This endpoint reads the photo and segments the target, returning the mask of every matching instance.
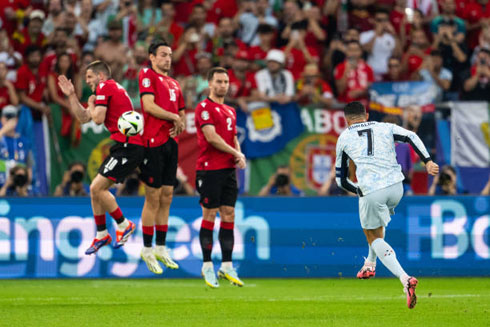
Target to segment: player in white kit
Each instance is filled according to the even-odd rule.
[[[369,255],[357,277],[363,279],[372,278],[375,274],[376,257],[379,257],[381,261],[393,274],[399,278],[407,295],[407,305],[411,310],[416,304],[415,289],[418,283],[417,279],[406,274],[396,258],[396,254],[392,248],[384,239],[384,230],[390,221],[396,207],[403,196],[403,189],[402,182],[404,178],[401,168],[396,159],[395,142],[402,142],[410,144],[424,163],[428,173],[432,175],[438,174],[440,168],[431,159],[428,152],[419,137],[412,132],[393,124],[367,121],[368,116],[364,107],[360,102],[351,102],[343,108],[348,127],[339,137],[336,147],[336,180],[339,187],[359,195],[359,209],[361,225],[366,236],[369,246]],[[353,161],[356,167],[357,185],[348,179],[349,158]]]

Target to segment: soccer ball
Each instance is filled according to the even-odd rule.
[[[124,113],[119,117],[118,122],[118,128],[120,132],[126,136],[134,136],[140,133],[143,129],[144,122],[143,120],[143,116],[139,113],[135,111],[129,111]]]

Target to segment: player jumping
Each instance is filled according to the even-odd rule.
[[[110,138],[116,143],[111,147],[109,156],[104,160],[90,186],[90,193],[93,213],[97,229],[97,234],[91,245],[85,252],[88,255],[95,253],[103,246],[110,244],[112,239],[106,228],[106,211],[114,218],[117,224],[116,237],[114,248],[119,248],[126,242],[135,229],[135,224],[124,217],[113,195],[109,192],[109,188],[115,183],[120,183],[141,164],[144,153],[143,141],[140,135],[128,137],[119,132],[117,125],[119,117],[125,112],[134,110],[131,101],[123,87],[111,79],[111,72],[109,66],[101,61],[95,61],[86,66],[86,82],[96,94],[89,97],[87,110],[80,104],[73,85],[64,75],[59,76],[58,83],[61,90],[68,98],[72,112],[82,124],[92,120],[97,124],[104,124],[111,134]]]
[[[168,227],[169,212],[175,184],[178,160],[178,145],[174,137],[181,133],[185,128],[185,104],[179,83],[167,75],[171,69],[172,55],[172,49],[165,41],[158,41],[151,44],[148,51],[152,67],[144,68],[139,73],[139,84],[142,108],[145,120],[145,127],[143,137],[145,148],[145,158],[141,170],[141,178],[145,183],[145,190],[146,196],[142,214],[143,232],[143,239],[144,245],[141,256],[150,271],[160,275],[163,271],[157,260],[161,261],[167,268],[178,269],[178,264],[173,261],[165,246]],[[152,248],[154,229],[156,230],[156,248]]]
[[[236,113],[233,108],[224,104],[224,100],[229,88],[229,79],[226,69],[219,67],[211,69],[208,74],[208,81],[210,92],[209,97],[197,105],[195,112],[195,121],[197,132],[199,151],[196,176],[196,187],[200,195],[200,203],[202,208],[203,216],[200,232],[200,240],[203,256],[202,274],[207,285],[213,288],[219,287],[211,258],[213,242],[213,232],[216,215],[219,210],[221,221],[219,238],[222,254],[222,264],[217,276],[224,278],[236,285],[241,286],[245,285],[239,278],[232,264],[232,255],[234,244],[234,224],[235,212],[234,207],[237,199],[238,191],[235,167],[242,169],[246,168],[246,160],[241,150],[236,134]]]
[[[416,304],[416,299],[415,289],[418,282],[416,278],[407,275],[399,263],[392,247],[384,240],[385,228],[391,220],[390,215],[394,215],[394,210],[403,196],[403,189],[402,182],[404,178],[396,159],[395,142],[409,143],[414,149],[424,163],[428,173],[432,175],[438,174],[439,168],[431,159],[423,143],[416,134],[393,124],[367,121],[368,115],[363,105],[359,102],[352,102],[344,107],[345,118],[349,127],[338,138],[336,149],[336,180],[339,187],[359,195],[359,209],[361,225],[366,236],[370,248],[368,257],[358,275],[359,278],[369,278],[375,275],[376,256],[380,258],[381,262],[396,276],[400,279],[407,297],[407,305],[411,310]],[[357,185],[348,179],[348,164],[350,158],[356,166]]]

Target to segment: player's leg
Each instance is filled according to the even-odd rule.
[[[154,251],[156,258],[160,261],[167,267],[171,269],[178,269],[179,267],[177,263],[173,261],[166,246],[166,237],[168,229],[168,224],[170,208],[173,198],[174,186],[176,183],[176,178],[178,159],[178,146],[174,139],[170,138],[164,146],[164,159],[162,175],[162,181],[163,185],[161,189],[160,198],[160,205],[156,217],[156,246]]]
[[[150,271],[156,274],[161,274],[163,271],[156,259],[154,254],[152,245],[154,232],[155,218],[159,208],[160,202],[159,203],[161,189],[145,185],[145,201],[142,213],[143,245],[144,245],[141,253],[141,257]]]
[[[376,261],[377,257],[375,252],[371,245],[368,242],[368,256],[365,260],[363,266],[359,271],[357,274],[357,278],[360,279],[371,279],[369,278],[375,277],[376,271]],[[383,233],[383,237],[384,239],[384,235]]]
[[[220,287],[214,271],[214,267],[211,258],[213,243],[213,235],[215,220],[219,207],[222,180],[220,181],[216,172],[210,171],[196,171],[196,186],[200,196],[200,201],[203,216],[199,236],[203,257],[202,275],[207,285],[213,288]]]
[[[92,209],[96,225],[97,233],[90,247],[86,250],[85,254],[89,255],[94,253],[98,251],[101,247],[107,245],[111,243],[112,239],[110,235],[107,230],[106,223],[106,211],[99,202],[97,197],[96,199],[92,192],[90,193],[91,199]]]
[[[171,269],[178,269],[179,267],[177,263],[173,261],[170,255],[166,246],[166,236],[168,229],[168,223],[170,207],[172,202],[174,186],[163,185],[161,190],[160,197],[160,206],[156,216],[156,246],[154,251],[156,258],[160,261],[167,267]]]

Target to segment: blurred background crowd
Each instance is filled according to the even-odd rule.
[[[87,131],[74,119],[67,100],[56,85],[57,75],[64,74],[73,81],[82,104],[92,94],[84,79],[84,67],[97,58],[111,65],[114,79],[127,89],[135,107],[139,109],[138,71],[148,65],[147,47],[156,38],[166,39],[173,47],[173,68],[170,75],[180,81],[188,110],[192,111],[196,104],[208,95],[206,72],[216,64],[229,69],[230,89],[226,101],[247,116],[252,112],[251,103],[313,105],[328,110],[340,109],[342,103],[357,100],[369,105],[371,84],[378,82],[424,81],[434,86],[436,102],[467,100],[488,102],[490,98],[490,4],[487,0],[168,0],[0,0],[0,107],[1,111],[0,148],[0,196],[54,195],[59,196],[87,195],[90,167],[101,160],[88,155],[86,163],[66,158],[64,149],[76,151]],[[422,134],[425,143],[435,152],[433,125],[424,126],[425,111],[418,106],[407,106],[401,115],[382,115],[377,119],[399,124]],[[305,193],[292,181],[290,160],[275,166],[260,189],[259,195],[275,194],[300,195]],[[466,192],[458,182],[458,170],[448,165],[443,168],[441,175],[428,182],[426,194],[462,194]],[[397,147],[398,159],[407,178],[407,192],[411,192],[410,184],[417,159],[409,148],[402,145]],[[317,188],[318,195],[343,194],[334,183],[335,172],[332,168]],[[136,172],[113,191],[120,195],[141,194]],[[187,173],[180,168],[178,194],[194,194],[193,183]],[[486,194],[490,193],[490,183],[480,191]],[[60,164],[54,170],[51,161]]]

